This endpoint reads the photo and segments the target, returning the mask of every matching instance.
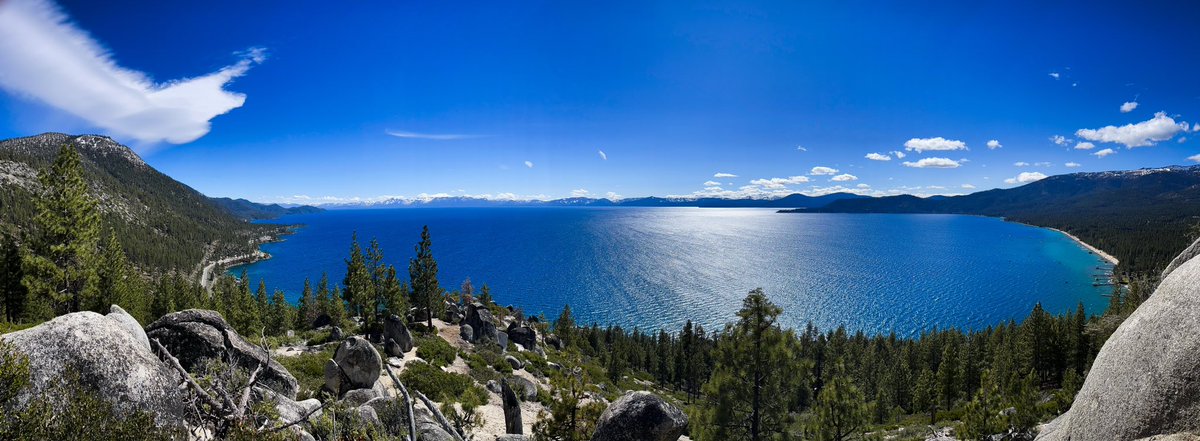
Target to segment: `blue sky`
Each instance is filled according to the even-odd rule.
[[[1200,57],[1200,6],[1191,2],[1140,2],[1125,5],[1090,2],[928,2],[899,4],[856,2],[431,2],[326,4],[322,2],[62,2],[11,0],[0,4],[0,138],[50,131],[106,134],[136,148],[154,167],[209,195],[287,202],[321,202],[435,194],[525,197],[686,195],[767,196],[847,190],[868,194],[951,194],[1018,185],[1047,175],[1200,162]]]

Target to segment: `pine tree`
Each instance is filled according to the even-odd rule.
[[[563,311],[560,314],[554,325],[554,331],[562,343],[564,347],[570,347],[573,340],[576,325],[569,305],[564,305]]]
[[[295,311],[287,301],[282,290],[276,290],[272,296],[270,308],[271,312],[268,318],[268,323],[270,323],[270,335],[279,336],[285,334],[291,327],[294,324],[296,315]]]
[[[342,292],[342,296],[352,316],[360,316],[364,321],[364,325],[368,325],[368,319],[365,306],[374,298],[374,284],[366,262],[366,258],[359,244],[356,233],[352,237],[352,242],[349,257],[346,261],[347,269],[343,282],[344,288]]]
[[[113,304],[119,305],[135,316],[143,307],[143,302],[140,298],[140,292],[137,288],[137,275],[130,266],[121,245],[117,239],[115,233],[110,231],[109,235],[102,248],[97,271],[97,283],[96,296],[86,309],[97,312],[106,313]]]
[[[1079,301],[1076,312],[1071,321],[1071,340],[1072,345],[1070,355],[1069,353],[1070,366],[1076,374],[1082,374],[1086,371],[1091,353],[1091,341],[1089,336],[1086,331],[1087,320],[1083,303]]]
[[[80,153],[72,145],[63,145],[49,171],[39,176],[44,191],[36,201],[35,236],[23,261],[23,282],[32,298],[53,309],[40,308],[39,319],[48,319],[43,315],[79,311],[95,293],[95,251],[98,247],[100,234],[100,220],[95,201],[88,193],[88,185],[84,177]]]
[[[397,271],[395,267],[389,265],[384,280],[382,294],[383,292],[381,309],[388,312],[390,314],[394,314],[402,318],[407,315],[408,308],[407,299],[405,294],[407,290],[406,286],[399,281]]]
[[[494,303],[494,300],[491,294],[489,286],[485,284],[481,287],[479,299],[478,298],[479,302],[486,306]]]
[[[936,423],[937,397],[935,373],[926,367],[918,377],[913,390],[913,412],[928,412],[931,425]]]
[[[437,263],[432,254],[429,228],[425,226],[421,234],[421,240],[415,248],[416,257],[410,260],[409,272],[410,276],[410,287],[412,291],[413,305],[423,310],[428,321],[428,326],[432,328],[432,318],[440,313],[443,305],[443,291],[440,287],[437,278],[438,270]]]
[[[1001,412],[1004,408],[1000,386],[993,380],[991,371],[984,370],[981,377],[981,386],[973,398],[966,406],[963,418],[963,434],[966,439],[983,439],[987,436],[1006,432],[1008,425]]]
[[[300,299],[298,300],[296,320],[293,326],[298,330],[306,330],[310,328],[314,322],[318,314],[319,305],[314,295],[311,284],[310,279],[305,278],[304,285]]]
[[[843,361],[839,359],[833,363],[831,371],[827,375],[828,379],[819,393],[814,408],[816,416],[816,434],[818,439],[828,441],[843,441],[858,433],[867,422],[868,418],[868,411],[864,394],[854,383],[846,371]]]
[[[3,234],[3,241],[0,245],[0,311],[4,311],[0,315],[0,319],[4,319],[10,322],[15,322],[24,318],[28,296],[28,290],[22,282],[23,274],[21,253],[13,236],[8,234]]]
[[[761,289],[755,289],[745,298],[736,323],[728,326],[720,338],[713,355],[715,366],[709,381],[703,386],[704,400],[697,412],[701,423],[694,434],[701,440],[718,440],[741,439],[756,441],[786,436],[792,424],[792,416],[788,409],[790,378],[796,371],[793,357],[786,342],[791,336],[780,328],[776,320],[782,311],[769,301]]]

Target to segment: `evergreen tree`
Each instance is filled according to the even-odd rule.
[[[10,322],[15,322],[24,318],[28,295],[28,290],[22,282],[23,274],[20,249],[18,247],[15,239],[12,235],[4,234],[0,246],[0,311],[4,311],[0,315],[0,319],[5,319]]]
[[[352,236],[352,242],[349,257],[346,261],[347,269],[343,282],[344,288],[342,292],[342,296],[352,316],[362,317],[365,325],[369,324],[364,305],[368,304],[375,298],[372,276],[368,268],[365,256],[359,244],[356,233]]]
[[[372,285],[367,297],[362,303],[364,324],[371,334],[382,335],[382,314],[385,310],[388,302],[388,284],[394,282],[394,275],[392,280],[388,279],[389,267],[383,263],[384,255],[378,240],[373,238],[370,243],[366,253],[367,270],[371,278]],[[395,283],[397,290],[399,283]]]
[[[282,290],[276,290],[272,296],[270,308],[271,312],[267,319],[270,324],[270,335],[279,336],[283,335],[289,330],[296,320],[296,312],[287,301]]]
[[[96,275],[95,266],[95,251],[99,246],[100,220],[95,201],[88,193],[88,185],[84,177],[79,153],[72,145],[63,145],[49,171],[39,176],[44,191],[36,201],[35,236],[23,261],[23,281],[32,297],[52,309],[40,308],[37,319],[49,319],[45,315],[79,311],[95,294]]]
[[[818,394],[814,410],[816,417],[816,434],[818,439],[825,441],[843,441],[858,433],[867,422],[868,418],[868,411],[864,395],[847,373],[843,362],[840,359],[833,363],[831,371],[827,375],[828,379]]]
[[[486,306],[494,303],[494,300],[491,294],[489,286],[485,284],[481,287],[479,299],[478,298],[479,302]]]
[[[958,380],[959,375],[957,349],[956,345],[952,344],[947,344],[944,348],[941,357],[941,363],[937,370],[938,397],[942,405],[947,409],[952,408],[959,398],[961,387]]]
[[[317,317],[320,305],[314,295],[311,284],[310,279],[305,278],[304,285],[300,299],[298,300],[296,320],[293,326],[298,330],[306,330],[310,328]]]
[[[576,325],[569,305],[564,305],[563,311],[560,314],[554,325],[554,333],[558,336],[564,347],[570,347],[573,340],[573,336]]]
[[[791,337],[780,328],[776,321],[782,311],[769,301],[761,289],[755,289],[744,299],[737,323],[727,326],[713,354],[715,365],[713,373],[703,388],[704,400],[699,409],[699,424],[695,433],[700,440],[748,440],[755,441],[785,437],[792,423],[792,418],[788,408],[790,378],[796,371],[786,340]]]
[[[1007,429],[1007,422],[1001,413],[1004,408],[1001,390],[998,385],[993,379],[991,371],[983,371],[981,379],[981,386],[973,398],[966,406],[963,418],[963,434],[966,439],[984,439],[990,435],[1004,433]]]
[[[139,276],[133,271],[115,234],[110,231],[109,235],[102,248],[97,271],[97,285],[96,294],[91,305],[87,305],[86,309],[98,312],[106,313],[112,304],[119,305],[135,316],[142,308],[143,302],[140,298],[140,288],[137,280]]]
[[[587,370],[580,367],[580,359],[577,353],[569,353],[560,374],[556,373],[552,375],[551,382],[554,386],[550,402],[547,407],[550,413],[541,410],[532,429],[535,441],[585,441],[591,439],[597,421],[604,408],[603,404],[593,401],[585,405],[581,404],[587,395],[585,387],[592,382],[588,376]]]
[[[425,312],[429,327],[432,328],[432,318],[440,313],[443,305],[443,291],[438,282],[437,278],[438,270],[437,263],[432,254],[429,229],[426,225],[421,232],[421,240],[415,248],[416,257],[410,260],[409,270],[410,278],[410,287],[412,291],[412,304]]]
[[[1087,369],[1087,364],[1091,354],[1091,340],[1086,330],[1087,320],[1083,303],[1079,301],[1075,315],[1072,317],[1071,326],[1071,340],[1072,345],[1069,360],[1070,366],[1076,374],[1083,374]]]
[[[935,375],[930,369],[925,368],[918,377],[913,390],[913,412],[928,412],[929,416],[929,424],[936,424],[937,396]]]
[[[408,307],[406,295],[407,287],[399,281],[397,271],[395,267],[389,265],[384,280],[382,292],[383,293],[381,309],[395,315],[403,318],[407,315]]]

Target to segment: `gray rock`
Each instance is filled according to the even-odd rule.
[[[1161,276],[1161,280],[1165,280],[1169,274],[1186,262],[1200,254],[1200,239],[1197,240],[1172,260],[1164,270]]]
[[[295,421],[312,411],[321,407],[321,402],[316,398],[300,401],[296,401],[267,389],[259,387],[254,387],[254,398],[256,402],[264,400],[274,401],[276,410],[278,413],[280,422],[290,423]],[[307,419],[311,421],[322,414],[322,411],[316,410]]]
[[[129,323],[123,318],[116,318],[91,312],[78,312],[61,316],[31,328],[3,335],[0,339],[13,345],[16,350],[28,357],[30,365],[30,386],[21,391],[15,398],[18,408],[23,408],[33,396],[42,397],[54,401],[54,385],[70,367],[76,372],[87,387],[95,389],[100,397],[110,401],[119,413],[125,414],[135,411],[144,411],[154,415],[157,424],[176,426],[183,424],[187,409],[184,404],[183,390],[177,388],[180,378],[176,372],[159,358],[127,329]]]
[[[654,394],[644,391],[636,391],[627,393],[610,405],[600,416],[592,441],[677,441],[687,428],[688,418],[681,410]]]
[[[537,348],[537,333],[533,328],[526,326],[510,326],[507,331],[509,340],[520,345],[529,350],[533,350]]]
[[[546,336],[545,339],[546,344],[558,350],[562,350],[562,343],[559,337],[555,335],[551,334]]]
[[[386,341],[384,346],[386,354],[390,357],[398,357],[403,358],[405,352],[401,346],[394,340],[389,338]]]
[[[523,368],[523,364],[520,360],[515,357],[511,355],[505,355],[505,361],[511,366],[513,370],[519,370]]]
[[[360,406],[358,410],[363,421],[367,424],[377,427],[382,427],[383,425],[375,409],[369,406]]]
[[[1196,362],[1200,349],[1200,259],[1193,258],[1177,266],[1146,301],[1121,324],[1100,350],[1086,379],[1071,408],[1054,429],[1042,434],[1038,439],[1051,440],[1086,440],[1137,439],[1163,434],[1184,433],[1200,429],[1200,363]]]
[[[265,365],[259,384],[294,400],[298,390],[298,382],[284,367],[270,357],[269,353],[261,347],[246,341],[215,311],[192,309],[164,315],[146,328],[149,339],[156,339],[179,360],[181,365],[190,372],[196,372],[211,360],[224,361],[230,360],[248,374],[260,365]]]
[[[533,439],[528,436],[517,434],[505,434],[497,436],[496,441],[528,441]]]
[[[355,336],[343,341],[336,351],[333,360],[326,363],[324,372],[325,388],[329,391],[341,396],[351,390],[372,388],[379,378],[382,367],[382,360],[379,354],[367,340],[361,337]]]
[[[497,330],[494,318],[490,310],[485,307],[482,303],[476,302],[467,306],[466,324],[469,325],[473,332],[470,341],[474,343],[480,343],[483,341],[487,341],[498,342]]]
[[[397,355],[389,352],[389,355],[396,356],[400,356],[413,348],[413,339],[411,334],[400,317],[393,314],[388,316],[384,321],[384,341],[392,340],[397,344],[400,351]]]
[[[464,341],[471,342],[473,341],[474,332],[472,327],[468,324],[462,324],[460,327],[460,336]]]
[[[149,340],[146,333],[138,321],[119,306],[114,304],[110,306],[110,311],[105,317],[115,321],[120,327],[130,334],[138,344],[143,346],[148,350],[152,350]]]
[[[342,402],[347,404],[351,407],[358,407],[376,398],[380,397],[376,391],[372,389],[355,389],[347,392],[345,394],[341,399]]]
[[[508,349],[508,345],[509,339],[507,333],[498,331],[496,334],[496,338],[495,340],[501,349],[502,352]]]
[[[414,407],[414,418],[418,439],[422,441],[455,441],[456,439],[439,424],[428,410],[422,407]]]
[[[500,383],[502,392],[501,393],[503,411],[505,418],[506,433],[513,434],[523,434],[523,427],[520,403],[516,394],[509,385],[508,381],[502,380]]]
[[[537,399],[538,389],[536,384],[522,377],[514,376],[508,379],[509,383],[518,390],[518,395],[522,401],[533,401]]]
[[[500,386],[498,382],[494,380],[489,380],[486,384],[486,389],[499,395],[502,391]]]
[[[333,326],[330,331],[330,335],[329,340],[332,342],[340,341],[343,340],[344,336],[343,332],[341,328],[337,326]]]

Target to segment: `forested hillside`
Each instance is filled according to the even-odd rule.
[[[909,195],[836,201],[824,207],[803,212],[876,213],[944,213],[971,214],[1002,217],[1014,221],[1064,230],[1120,259],[1118,271],[1128,274],[1157,273],[1195,238],[1194,226],[1200,223],[1200,166],[1172,167],[1118,172],[1081,173],[1054,176],[1011,189],[995,189],[962,196],[921,198]]]
[[[103,230],[115,233],[131,261],[145,270],[173,270],[193,271],[205,257],[247,253],[262,236],[278,234],[281,227],[249,224],[230,214],[195,190],[159,172],[148,165],[130,149],[106,137],[93,135],[73,136],[56,133],[46,134],[0,141],[0,230],[19,236],[30,228],[35,211],[34,195],[44,189],[38,175],[48,168],[63,145],[72,144],[79,152],[90,194],[97,202]]]
[[[249,221],[275,219],[285,215],[318,213],[325,210],[312,206],[303,206],[285,207],[278,204],[265,204],[252,202],[241,198],[236,199],[223,197],[210,197],[209,200],[224,210],[237,218]]]

